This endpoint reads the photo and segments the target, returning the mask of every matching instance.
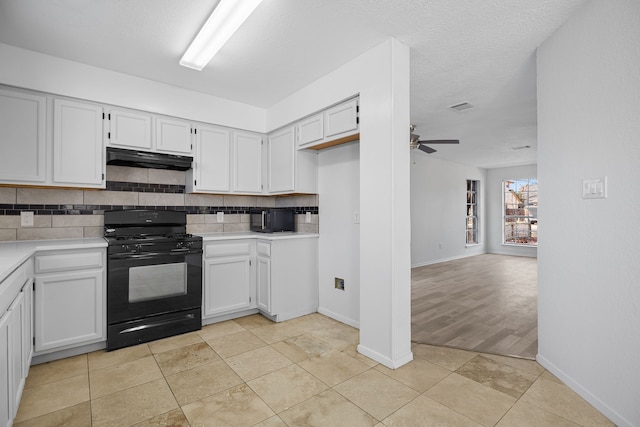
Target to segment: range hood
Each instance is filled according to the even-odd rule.
[[[146,152],[134,150],[121,149],[108,147],[106,155],[106,165],[128,166],[133,167],[163,169],[184,171],[191,168],[193,157],[176,155],[170,154]]]

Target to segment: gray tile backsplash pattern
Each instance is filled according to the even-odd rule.
[[[133,208],[139,207],[180,208],[189,207],[187,232],[194,233],[249,231],[249,216],[246,212],[252,207],[297,207],[297,230],[301,232],[318,232],[318,195],[273,196],[215,195],[154,192],[124,191],[0,187],[0,205],[11,206],[11,210],[0,216],[0,241],[99,237],[103,235],[104,218],[102,209],[109,206]],[[173,187],[185,185],[186,172],[114,166],[107,166],[107,181],[123,183],[162,184]],[[21,227],[19,211],[36,211],[33,227]],[[307,208],[313,213],[311,223],[306,223],[303,212]],[[225,211],[223,222],[219,223],[215,213],[218,209]]]

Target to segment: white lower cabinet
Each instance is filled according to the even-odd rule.
[[[257,278],[258,300],[258,308],[272,317],[278,322],[316,312],[318,307],[318,242],[316,237],[305,238],[258,240],[257,244],[258,270]]]
[[[0,317],[0,426],[11,426],[16,415],[28,372],[32,353],[32,326],[30,317],[32,304],[32,281],[30,277],[25,280],[27,273],[10,276],[2,285],[10,286],[15,284],[15,280],[19,280],[22,284],[22,288],[11,304]]]
[[[207,318],[231,313],[255,307],[254,289],[255,277],[253,262],[255,242],[249,239],[235,241],[234,240],[209,243],[205,245],[203,304],[203,318]]]
[[[11,426],[13,417],[13,406],[9,399],[12,394],[10,383],[10,379],[14,376],[11,370],[11,351],[10,330],[12,319],[12,315],[10,311],[6,311],[0,318],[0,426]]]
[[[271,263],[270,252],[271,246],[270,242],[262,241],[257,241],[257,248],[256,262],[257,274],[257,308],[262,311],[267,313],[271,313]]]
[[[106,256],[104,248],[80,252],[74,251],[49,252],[35,255],[35,352],[47,352],[106,340],[105,297],[105,274]]]
[[[316,312],[318,307],[318,236],[288,238],[274,234],[273,238],[248,238],[205,242],[204,263],[203,319],[224,320],[237,313],[244,315],[247,310],[258,310],[277,322]]]

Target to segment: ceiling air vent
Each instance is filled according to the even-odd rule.
[[[468,102],[463,102],[453,105],[449,106],[448,108],[453,110],[457,112],[462,112],[470,110],[476,107]]]

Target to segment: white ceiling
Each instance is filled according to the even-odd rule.
[[[177,65],[181,55],[219,0],[0,0],[0,42],[19,47],[214,95],[261,107],[268,107],[390,37],[396,38],[411,48],[411,120],[421,138],[461,139],[460,146],[436,146],[439,152],[429,155],[485,168],[536,163],[536,104],[535,49],[573,13],[585,0],[265,0],[204,70],[199,72]],[[464,113],[451,112],[446,107],[466,100],[477,107]],[[531,149],[512,150],[529,144]]]

